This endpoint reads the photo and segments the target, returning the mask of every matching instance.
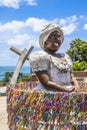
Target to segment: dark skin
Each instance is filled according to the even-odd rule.
[[[68,89],[59,84],[58,84],[54,82],[50,81],[49,76],[47,72],[48,71],[40,71],[36,72],[36,74],[39,80],[44,87],[46,87],[47,90],[52,90],[56,91],[67,92],[80,91],[80,89],[77,81],[74,76],[72,72],[71,73],[71,83],[73,84],[71,88],[68,88]],[[59,48],[61,44],[61,36],[59,32],[57,31],[55,31],[51,33],[48,38],[46,42],[45,43],[44,47],[46,52],[54,56],[56,56],[56,53],[55,53]],[[60,57],[60,60],[62,61],[66,60],[62,57]]]

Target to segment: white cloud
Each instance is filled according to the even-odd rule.
[[[26,42],[30,40],[30,38],[28,34],[20,35],[22,34],[18,35],[17,35],[13,38],[8,40],[8,44],[11,45],[22,45],[28,43]]]
[[[34,6],[32,5],[37,5],[36,1],[34,0],[25,0],[25,3],[26,1],[29,5]]]
[[[69,35],[73,32],[74,32],[78,25],[77,20],[78,20],[76,16],[77,15],[72,15],[74,16],[66,17],[64,20],[63,18],[59,20],[58,21],[59,24],[63,30],[65,35]],[[57,21],[57,20],[56,19],[56,21]]]
[[[63,29],[65,35],[68,35],[75,31],[76,27],[77,29],[77,24],[70,23],[72,24],[70,24],[61,28]]]
[[[29,18],[26,22],[26,26],[28,26],[32,27],[34,32],[36,32],[41,31],[42,27],[49,22],[50,21],[48,21],[44,19],[33,18]]]
[[[87,24],[85,24],[83,28],[85,29],[83,30],[87,30]]]
[[[82,15],[81,14],[80,19],[83,19],[85,17]]]
[[[24,22],[18,21],[11,21],[13,22],[9,22],[7,23],[2,25],[1,23],[0,28],[0,32],[7,31],[17,32],[19,30],[23,27],[24,27]]]
[[[14,60],[13,55],[15,53],[13,53],[9,50],[10,48],[10,46],[15,46],[13,47],[19,48],[23,50],[24,48],[28,48],[31,44],[32,45],[36,48],[39,47],[39,42],[38,44],[39,36],[40,32],[42,28],[42,26],[50,22],[53,22],[59,24],[59,26],[61,26],[63,30],[65,35],[69,35],[77,29],[78,24],[78,20],[76,16],[72,16],[69,18],[70,17],[60,20],[62,19],[54,19],[50,21],[49,21],[45,19],[34,18],[32,17],[29,18],[24,21],[13,20],[13,21],[5,23],[6,24],[2,24],[0,21],[0,46],[3,45],[6,50],[5,49],[1,50],[2,55],[0,55],[1,59],[7,59],[5,60],[4,60],[3,65],[7,65],[6,64],[10,65],[10,61],[14,64],[15,64],[17,59]],[[87,24],[86,25],[85,23],[84,28],[87,29]],[[68,42],[69,43],[71,39],[69,39]],[[8,52],[6,51],[7,49],[8,47]],[[8,55],[5,54],[7,53]],[[1,46],[0,48],[2,48]],[[0,64],[2,64],[1,62]],[[8,54],[9,53],[11,54]]]
[[[21,0],[0,0],[0,6],[3,6],[15,8],[19,8],[19,5]]]
[[[77,21],[77,17],[74,15],[70,17],[66,17],[65,19],[60,19],[59,22],[60,25],[65,25],[71,23],[75,23]]]
[[[38,46],[37,42],[38,44],[38,41],[32,36],[30,36],[27,34],[20,35],[22,34],[18,35],[17,35],[13,38],[8,40],[8,44],[11,46],[13,45],[17,46],[15,45],[20,46],[18,45],[25,46],[30,46],[30,45]],[[34,44],[35,44],[36,45],[34,45]]]
[[[25,21],[15,21],[17,20],[3,24],[0,24],[0,43],[5,43],[9,45],[14,45],[23,46],[31,44],[35,46],[39,46],[38,45],[39,34],[41,30],[43,25],[47,24],[49,22],[53,22],[53,21],[57,23],[60,22],[56,19],[55,21],[55,19],[52,21],[47,21],[46,19],[32,18],[34,17],[30,18],[32,17],[29,18]],[[76,20],[77,19],[73,16],[72,18],[70,17],[71,18],[66,18],[65,21],[66,21],[62,27],[63,30],[65,35],[69,35],[70,34],[74,31],[75,31],[75,30],[77,26],[76,22],[71,22]],[[72,19],[74,20],[71,20]]]
[[[20,4],[22,3],[26,3],[31,6],[33,6],[37,5],[36,1],[34,0],[0,0],[0,6],[3,6],[15,8],[19,8]]]
[[[30,44],[35,45],[33,46],[38,46],[37,41],[38,43],[39,34],[40,30],[41,30],[43,25],[45,25],[48,21],[44,19],[30,18],[25,21],[15,21],[17,20],[3,24],[0,25],[0,43],[5,43],[9,45],[17,45],[24,46]]]

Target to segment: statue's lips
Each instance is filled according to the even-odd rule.
[[[58,43],[54,43],[54,44],[57,48],[59,45]]]

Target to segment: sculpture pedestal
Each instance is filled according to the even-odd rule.
[[[51,130],[74,130],[72,129],[76,128],[76,130],[87,130],[87,83],[81,83],[80,85],[82,89],[81,88],[81,92],[77,93],[77,92],[70,93],[62,92],[53,93],[37,92],[32,92],[32,90],[30,89],[33,84],[32,82],[26,85],[17,85],[10,87],[12,88],[7,88],[7,103],[8,121],[8,125],[10,130]]]

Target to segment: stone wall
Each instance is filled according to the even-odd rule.
[[[87,71],[73,71],[74,76],[75,76],[78,81],[82,81],[87,82]]]
[[[73,71],[74,75],[78,81],[82,81],[87,82],[87,71]],[[30,81],[34,81],[32,82],[37,81],[38,81],[38,79],[36,75],[34,74],[36,73],[32,73],[30,77]]]

